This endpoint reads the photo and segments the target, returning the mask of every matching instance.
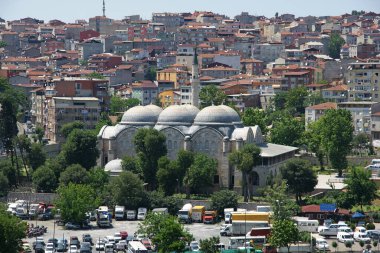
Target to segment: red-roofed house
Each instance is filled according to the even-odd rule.
[[[305,108],[305,126],[306,126],[310,123],[317,121],[320,117],[324,115],[325,111],[331,109],[337,109],[337,103],[329,102],[311,106]]]
[[[304,216],[309,217],[310,220],[319,220],[321,225],[325,219],[330,219],[339,220],[342,218],[349,218],[350,212],[349,210],[345,209],[337,208],[333,210],[321,210],[321,205],[309,205],[305,206],[301,206],[301,216]]]

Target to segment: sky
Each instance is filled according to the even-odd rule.
[[[380,12],[380,0],[272,0],[166,0],[106,0],[106,16],[115,19],[121,19],[125,16],[139,14],[145,19],[150,19],[153,12],[191,12],[195,10],[210,11],[217,13],[225,14],[232,17],[244,11],[254,15],[264,15],[271,18],[277,11],[279,14],[290,13],[300,16],[314,15],[317,16],[338,15],[351,12],[351,10],[360,10]],[[77,19],[87,19],[98,15],[102,15],[102,0],[0,0],[0,17],[6,20],[14,20],[26,17],[31,17],[41,19],[48,21],[54,19],[58,19],[67,22],[73,22]]]

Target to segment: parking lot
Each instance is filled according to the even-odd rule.
[[[61,226],[54,226],[54,222],[51,220],[47,221],[28,221],[28,223],[32,223],[35,225],[44,226],[48,228],[46,233],[43,236],[45,243],[47,242],[49,238],[66,238],[68,241],[71,236],[77,236],[81,240],[83,234],[91,234],[94,244],[98,239],[102,239],[107,236],[113,236],[115,232],[126,231],[132,236],[138,229],[139,221],[117,221],[113,220],[112,227],[110,228],[98,228],[95,221],[91,223],[93,229],[85,230],[67,230]],[[201,239],[205,239],[214,236],[219,236],[220,224],[214,224],[192,223],[194,224],[185,225],[185,227],[195,238],[198,242]],[[228,237],[222,237],[221,242],[228,246]],[[36,237],[24,239],[27,241],[32,245],[32,244]],[[97,252],[94,246],[93,248],[93,252]]]
[[[48,228],[46,233],[43,236],[46,243],[49,238],[67,238],[68,240],[72,236],[77,236],[81,240],[83,234],[90,234],[92,237],[94,242],[109,235],[113,236],[115,232],[126,231],[132,236],[138,229],[139,221],[113,221],[111,228],[98,228],[95,221],[91,223],[93,229],[85,230],[67,230],[60,226],[54,226],[54,221],[50,220],[48,221],[28,221],[28,223],[32,223],[35,225],[44,226]],[[219,236],[219,231],[221,223],[213,224],[194,223],[184,226],[194,236],[197,241],[215,236]],[[349,249],[342,243],[337,241],[335,237],[325,238],[329,245],[331,251],[333,252],[336,250],[331,246],[334,241],[338,243],[337,252],[349,252]],[[362,248],[360,247],[359,242],[355,242],[352,248],[353,252],[362,252]],[[222,243],[228,246],[229,237],[220,237]],[[37,238],[27,238],[26,240],[32,245],[33,241]],[[377,248],[372,250],[372,252],[380,252],[380,244]],[[311,235],[316,238],[323,238],[316,233]],[[376,224],[376,229],[380,229],[380,224]],[[94,246],[93,248],[93,252],[97,252]]]

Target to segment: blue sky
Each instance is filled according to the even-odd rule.
[[[244,11],[248,11],[251,14],[257,15],[274,16],[275,12],[284,13],[292,13],[297,16],[316,15],[337,15],[349,12],[354,9],[357,10],[380,12],[380,0],[277,0],[202,0],[106,0],[106,15],[117,20],[127,15],[139,14],[144,18],[151,18],[151,12],[191,12],[195,10],[199,10],[212,11],[218,13],[223,13],[232,17]],[[68,22],[77,19],[87,19],[102,13],[102,0],[0,0],[0,17],[9,20],[17,19],[28,16],[46,20],[59,19]]]

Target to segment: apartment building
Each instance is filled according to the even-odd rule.
[[[350,63],[348,69],[346,73],[346,78],[349,90],[348,89],[349,94],[348,101],[367,101],[380,102],[380,88],[379,84],[380,80],[380,61],[375,62],[358,62]]]
[[[63,136],[61,135],[60,131],[63,125],[69,123],[76,121],[79,121],[85,124],[85,129],[94,129],[98,121],[100,113],[100,108],[99,99],[94,97],[54,97],[48,101],[48,107],[46,137],[51,141],[56,142],[60,142],[64,140]]]

